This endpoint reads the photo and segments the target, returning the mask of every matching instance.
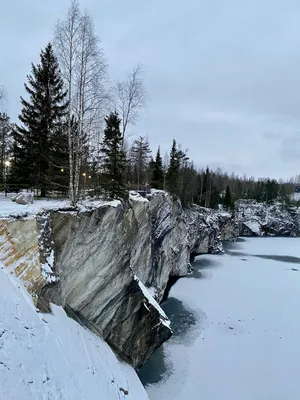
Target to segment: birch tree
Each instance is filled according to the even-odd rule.
[[[95,32],[92,18],[86,13],[81,12],[77,0],[72,0],[67,14],[64,20],[58,22],[55,29],[54,40],[56,50],[62,73],[68,92],[69,99],[68,120],[69,162],[70,173],[69,196],[71,204],[75,205],[79,196],[79,187],[82,159],[88,148],[92,146],[92,140],[101,120],[105,114],[105,106],[108,96],[105,89],[105,84],[107,73],[107,64],[100,45],[100,41]],[[76,120],[76,130],[73,129],[74,125],[74,116]]]
[[[10,119],[6,113],[1,113],[0,111],[0,183],[4,182],[5,180],[6,168],[6,163],[8,162],[13,140],[12,133],[12,127],[10,121]]]
[[[0,85],[0,112],[4,110],[2,110],[3,108],[5,97],[5,92],[4,87]]]
[[[145,89],[143,77],[143,69],[141,65],[137,65],[127,76],[127,79],[124,81],[117,81],[115,88],[115,95],[116,109],[122,120],[121,124],[121,128],[123,143],[128,126],[136,123],[138,117],[141,110],[146,107],[147,101],[146,91]]]

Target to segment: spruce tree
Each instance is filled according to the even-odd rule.
[[[48,187],[56,183],[53,180],[54,171],[60,171],[65,165],[68,156],[65,144],[62,144],[65,136],[65,125],[64,121],[67,107],[68,106],[65,99],[67,94],[63,87],[63,83],[60,72],[58,63],[53,51],[52,45],[49,43],[40,55],[40,64],[36,65],[32,64],[32,74],[28,76],[28,84],[25,84],[25,88],[30,97],[28,101],[21,97],[22,110],[19,118],[22,124],[15,130],[14,135],[16,143],[14,159],[15,163],[14,168],[14,172],[23,184],[27,184],[40,190],[41,196],[45,196]]]
[[[228,209],[232,209],[233,207],[233,203],[231,194],[230,190],[229,185],[227,185],[224,199],[224,206]]]
[[[163,189],[164,187],[164,176],[163,163],[160,151],[160,147],[158,147],[155,160],[153,163],[152,183],[152,186],[156,189]]]
[[[176,140],[173,140],[172,148],[170,154],[170,160],[169,167],[166,174],[166,180],[167,188],[170,193],[175,196],[178,196],[178,190],[179,190],[178,186],[179,176],[180,162],[179,155],[178,153]]]
[[[124,196],[126,191],[126,186],[124,180],[124,175],[126,167],[126,157],[123,148],[123,139],[120,127],[121,120],[115,111],[105,118],[106,127],[104,131],[104,135],[101,148],[100,150],[102,157],[103,168],[102,181],[103,186],[107,195],[112,198],[119,198]]]

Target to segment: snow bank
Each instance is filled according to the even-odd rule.
[[[122,399],[131,400],[147,400],[148,398],[134,370],[128,365],[118,360],[107,344],[71,319],[67,317],[63,309],[53,305],[51,314],[38,314],[35,309],[29,296],[20,283],[0,269],[0,375],[1,399],[10,400],[20,399],[25,400],[118,400]]]

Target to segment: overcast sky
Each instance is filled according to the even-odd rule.
[[[160,145],[164,151],[169,150],[173,137],[179,142],[199,167],[208,166],[221,168],[231,172],[256,176],[287,177],[300,173],[300,0],[294,0],[131,0],[88,0],[80,2],[94,18],[96,29],[109,62],[111,79],[122,78],[132,66],[142,62],[145,68],[145,82],[151,102],[133,130],[135,134],[148,135],[152,149]],[[51,40],[55,23],[67,11],[68,0],[8,0],[1,3],[0,24],[1,60],[0,65],[0,84],[4,85],[8,95],[7,110],[14,121],[20,110],[19,96],[25,93],[23,87],[32,62],[39,62],[39,51]]]

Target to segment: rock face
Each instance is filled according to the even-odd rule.
[[[170,276],[183,276],[188,273],[190,266],[190,255],[223,251],[219,226],[220,220],[229,225],[230,215],[219,216],[215,213],[196,206],[188,210],[183,210],[179,202],[174,202],[170,196],[163,192],[158,192],[146,199],[132,193],[126,206],[121,204],[114,207],[109,205],[81,213],[53,212],[51,217],[55,256],[55,272],[59,278],[59,282],[47,286],[42,294],[55,303],[70,308],[87,320],[125,360],[137,368],[171,335],[168,320],[152,296],[159,302],[162,299]]]
[[[126,205],[119,202],[106,202],[90,209],[74,211],[53,211],[48,214],[38,215],[34,222],[38,232],[35,237],[35,242],[40,246],[39,263],[39,284],[37,292],[42,309],[47,310],[45,299],[64,307],[69,313],[105,339],[120,356],[136,368],[140,367],[162,343],[170,337],[171,333],[168,320],[158,304],[162,300],[170,277],[185,276],[191,267],[190,262],[191,255],[223,252],[221,240],[233,238],[236,234],[236,225],[231,215],[227,213],[219,213],[196,206],[186,210],[182,209],[180,202],[174,201],[168,194],[158,191],[145,199],[132,192]]]
[[[298,236],[300,233],[300,211],[295,207],[287,207],[277,203],[273,204],[261,203],[251,200],[244,200],[236,202],[236,210],[235,217],[237,224],[239,227],[239,234],[242,236]]]

